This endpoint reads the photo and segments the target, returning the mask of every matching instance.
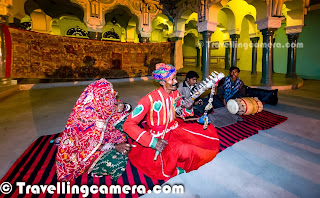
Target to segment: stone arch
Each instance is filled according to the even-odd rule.
[[[268,12],[267,3],[265,1],[257,0],[253,0],[253,1],[249,3],[256,9],[256,21],[258,21],[267,17],[268,17]]]
[[[104,27],[103,26],[102,34],[103,36],[107,32],[113,31],[115,33],[120,36],[120,40],[123,42],[139,42],[138,34],[139,32],[138,28],[139,24],[139,21],[138,16],[131,12],[131,8],[124,5],[116,4],[118,5],[113,6],[105,12],[104,19],[106,23]],[[109,40],[111,39],[103,38],[103,40]]]
[[[127,42],[136,42],[134,41],[138,42],[138,38],[136,30],[137,30],[137,25],[136,21],[132,18],[131,18],[128,23],[126,34]]]
[[[20,28],[27,30],[31,30],[32,24],[32,20],[30,16],[29,15],[25,15],[22,19],[21,17],[20,24]]]
[[[256,10],[254,6],[248,4],[246,1],[242,0],[233,0],[229,2],[220,10],[223,11],[227,15],[228,21],[228,29],[230,32],[230,34],[239,34],[241,30],[241,27],[243,19],[246,15],[252,15],[255,19],[256,15]]]
[[[184,65],[186,65],[190,64],[194,66],[196,63],[196,59],[199,48],[199,40],[198,25],[197,27],[198,21],[198,13],[194,12],[190,12],[191,10],[189,11],[184,13],[183,17],[184,23],[183,32],[184,30],[183,38],[182,42],[183,42],[182,46],[183,60]]]
[[[218,23],[218,14],[220,10],[222,7],[222,6],[219,2],[218,4],[214,4],[210,6],[208,14],[209,14],[209,21]]]
[[[218,25],[218,29],[223,33],[222,39],[224,39],[222,40],[226,42],[230,40],[230,35],[227,28],[221,25]]]
[[[247,14],[249,15],[245,15],[242,21],[243,22],[245,20],[247,20],[249,25],[249,35],[252,36],[257,36],[257,25],[255,24],[255,20],[254,16]]]
[[[191,30],[190,30],[186,32],[184,37],[183,39],[184,41],[182,47],[182,51],[183,55],[184,65],[190,65],[194,66],[196,64],[197,50],[196,48],[198,47],[198,35],[197,35]]]
[[[293,26],[304,25],[304,17],[305,13],[304,2],[303,0],[291,0],[293,1],[288,1],[284,2],[283,7],[286,11],[286,25],[289,26]]]
[[[199,39],[199,34],[197,30],[195,29],[189,29],[191,30],[187,30],[184,35],[185,36],[187,36],[189,33],[195,40],[195,45],[197,46]]]
[[[188,9],[183,12],[181,14],[180,18],[183,19],[188,19],[191,14],[195,12],[189,9]]]
[[[58,19],[52,19],[51,22],[50,27],[51,25],[51,33],[55,35],[61,35],[60,20]]]
[[[138,29],[139,21],[138,17],[134,14],[133,14],[129,8],[129,7],[122,5],[118,4],[113,6],[105,12],[104,17],[105,24],[103,28],[102,29],[102,40],[111,40],[125,42],[133,42],[138,43],[139,41],[138,34],[139,30]]]
[[[21,20],[21,19],[25,17],[26,14],[24,6],[26,1],[27,0],[14,0],[16,1],[12,1],[12,15],[13,17]]]
[[[33,10],[33,11],[30,15],[30,16],[32,20],[32,30],[38,32],[46,33],[49,32],[50,26],[51,17],[47,15],[40,9],[35,9],[37,10]]]
[[[219,11],[218,16],[218,21],[222,26],[226,27],[228,31],[233,32],[231,31],[235,32],[236,26],[235,21],[235,17],[234,13],[230,8],[224,7]]]
[[[176,16],[175,17],[176,20],[180,19],[184,19],[188,18],[191,14],[195,12],[196,13],[200,13],[200,1],[189,1],[181,4],[178,3],[176,6],[179,8]]]
[[[110,22],[109,22],[103,27],[102,40],[122,41],[126,41],[126,32],[124,28],[123,28],[118,24],[113,24]]]
[[[175,24],[175,30],[180,31],[185,31],[185,26],[186,22],[189,18],[189,16],[194,12],[189,9],[181,13],[180,17],[176,17]]]
[[[102,13],[103,15],[104,16],[111,11],[119,7],[123,7],[127,9],[130,13],[134,15],[138,18],[139,18],[139,17],[141,13],[141,12],[133,8],[130,2],[131,1],[115,1],[114,4],[108,7],[104,7],[104,9]]]
[[[82,21],[83,21],[84,15],[84,10],[82,5],[75,0],[61,1],[54,0],[50,1],[44,0],[27,0],[24,5],[25,12],[30,15],[33,10],[36,9],[40,9],[44,10],[46,14],[52,18],[58,18],[65,15],[69,15],[76,16]],[[19,0],[17,1],[21,1],[23,0]],[[87,2],[87,1],[88,0],[84,1]]]
[[[168,16],[160,13],[161,14],[157,14],[157,16],[152,22],[152,29],[150,41],[153,42],[162,42],[167,41],[167,39],[172,32],[173,30],[173,23],[170,21]]]
[[[116,5],[111,7],[103,13],[104,16],[107,24],[108,20],[108,14],[109,14],[118,10],[122,10],[126,12],[126,14],[128,14],[129,15],[125,17],[131,17],[126,20],[122,22],[118,23],[123,27],[126,27],[128,24],[131,18],[136,22],[136,26],[140,25],[139,24],[139,20],[138,15],[131,11],[133,10],[129,8],[131,7],[128,7],[119,3],[119,4]],[[126,21],[126,25],[125,23]],[[132,24],[132,21],[131,22]],[[124,24],[121,24],[122,23]]]
[[[74,16],[69,16],[65,15],[67,16],[62,16],[57,20],[51,23],[52,32],[53,33],[54,28],[60,27],[60,35],[66,36],[70,36],[84,38],[88,38],[88,31],[87,27],[78,17]],[[55,26],[52,27],[52,24],[53,25]]]

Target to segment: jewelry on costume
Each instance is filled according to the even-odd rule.
[[[107,151],[111,150],[115,148],[115,144],[113,143],[108,143],[104,144],[104,145],[101,149],[101,151]]]

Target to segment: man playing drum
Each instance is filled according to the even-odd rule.
[[[229,70],[229,75],[221,80],[219,83],[217,94],[214,98],[214,102],[213,104],[214,108],[217,108],[226,106],[229,99],[232,99],[245,97],[245,88],[244,83],[240,80],[239,76],[240,70],[238,67],[232,66]]]

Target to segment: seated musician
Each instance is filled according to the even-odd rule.
[[[135,140],[134,146],[129,154],[130,162],[145,174],[154,179],[167,179],[180,173],[187,172],[198,169],[201,166],[210,161],[215,157],[219,150],[219,140],[216,130],[213,126],[209,126],[207,130],[203,131],[203,126],[197,123],[187,123],[182,121],[182,119],[176,119],[176,114],[175,109],[183,102],[177,89],[176,70],[172,65],[167,65],[163,63],[156,64],[156,69],[153,73],[153,78],[160,83],[161,87],[151,92],[145,96],[139,101],[137,106],[129,116],[123,126],[124,131]],[[194,114],[191,107],[192,103],[184,101],[185,108],[182,110],[185,117]],[[155,156],[157,150],[160,154],[156,159]],[[139,126],[140,122],[143,127]]]
[[[128,115],[130,109],[128,105],[124,105],[120,100],[116,99],[116,94],[111,83],[104,79],[101,79],[87,86],[77,101],[70,115],[66,126],[63,132],[56,156],[56,165],[58,181],[71,181],[84,173],[91,173],[95,176],[110,175],[112,179],[116,180],[122,173],[125,170],[128,159],[128,154],[132,146],[126,143],[126,136],[114,127],[115,125]]]
[[[221,80],[219,83],[218,90],[217,88],[217,93],[214,97],[214,101],[213,104],[214,108],[225,107],[229,99],[232,99],[245,97],[245,88],[244,83],[240,80],[239,76],[240,70],[238,67],[231,66],[229,70],[229,75]]]
[[[178,90],[181,95],[183,99],[187,99],[191,97],[192,94],[195,90],[198,85],[197,86],[197,81],[199,77],[199,75],[194,71],[190,71],[186,74],[186,78],[183,82],[179,83]],[[193,113],[198,114],[202,114],[204,109],[203,100],[199,98],[195,100],[192,106],[195,112]],[[208,99],[205,98],[206,102],[207,103],[208,103]]]

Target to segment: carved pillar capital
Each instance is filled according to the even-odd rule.
[[[203,32],[208,31],[212,32],[216,31],[218,23],[209,21],[204,21],[202,22],[198,22],[197,24],[198,28],[198,32]]]
[[[254,37],[250,38],[250,39],[252,43],[257,43],[258,42],[260,38],[258,37]]]
[[[257,28],[258,30],[269,29],[277,29],[281,27],[281,23],[284,18],[285,17],[267,17],[265,18],[255,22],[257,24]]]
[[[298,25],[296,26],[289,26],[285,27],[286,31],[286,34],[298,34],[302,32],[302,27],[305,25]]]
[[[170,35],[171,37],[176,38],[176,37],[180,38],[184,38],[184,35],[185,31],[182,31],[177,30],[173,31]]]

